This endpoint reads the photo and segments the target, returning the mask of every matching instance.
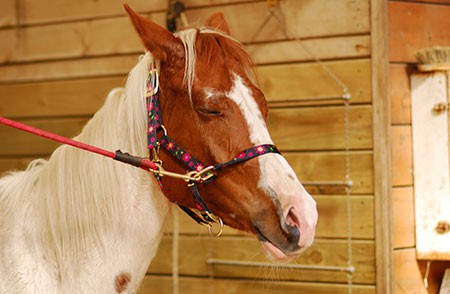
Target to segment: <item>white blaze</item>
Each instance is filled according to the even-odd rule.
[[[298,180],[293,170],[282,155],[274,153],[270,153],[262,156],[258,157],[261,171],[261,177],[259,182],[259,186],[270,195],[278,200],[281,204],[284,216],[288,222],[294,222],[288,215],[292,212],[297,220],[296,222],[299,227],[301,235],[299,243],[300,247],[307,247],[313,242],[315,227],[317,220],[317,211],[315,202]],[[241,77],[235,75],[235,79],[232,87],[227,96],[233,100],[239,107],[247,123],[251,141],[254,145],[267,144],[273,144],[264,119],[250,89],[244,83]]]

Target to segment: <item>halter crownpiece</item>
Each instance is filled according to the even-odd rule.
[[[167,131],[162,122],[159,94],[159,77],[158,72],[154,64],[152,64],[149,73],[147,81],[147,96],[148,126],[147,130],[150,159],[159,167],[153,172],[158,181],[161,189],[162,189],[161,177],[165,175],[180,178],[186,181],[192,192],[195,208],[179,206],[184,211],[198,223],[207,226],[212,235],[218,236],[222,233],[223,221],[212,213],[201,196],[199,190],[199,185],[213,181],[221,170],[228,167],[268,153],[280,153],[277,147],[271,144],[264,144],[255,146],[245,150],[232,159],[226,162],[213,164],[208,166],[198,160],[168,136]],[[159,157],[160,146],[170,155],[186,165],[188,169],[187,174],[177,174],[165,171],[162,166],[162,162]],[[164,132],[162,136],[159,140],[156,133],[161,130]],[[217,231],[213,233],[213,224],[219,225]]]

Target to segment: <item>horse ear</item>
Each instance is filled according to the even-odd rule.
[[[149,20],[143,16],[139,15],[126,4],[123,5],[128,14],[138,34],[143,42],[146,49],[150,51],[154,57],[156,59],[162,62],[166,61],[172,55],[179,57],[183,57],[179,55],[184,53],[183,45],[180,40],[175,37],[174,35],[164,28]]]
[[[208,17],[205,22],[205,26],[209,27],[214,28],[223,32],[229,35],[230,33],[230,31],[228,25],[222,12],[217,12]]]

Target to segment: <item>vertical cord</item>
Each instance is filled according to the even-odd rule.
[[[347,272],[348,292],[350,294],[352,293],[352,287],[353,271],[354,269],[352,263],[352,226],[351,203],[351,197],[350,199],[352,183],[350,176],[351,167],[350,164],[350,136],[349,113],[350,103],[349,99],[344,99],[345,104],[344,108],[345,124],[345,179],[346,185],[345,189],[346,191],[347,225],[347,236],[348,256],[347,265],[350,270]]]
[[[352,255],[353,251],[352,244],[352,226],[351,203],[351,197],[350,199],[352,183],[350,176],[351,167],[350,164],[350,131],[349,114],[351,94],[350,94],[347,86],[327,65],[302,43],[302,39],[293,35],[278,14],[275,13],[275,9],[273,7],[269,10],[270,16],[275,18],[279,24],[287,38],[296,41],[295,44],[309,55],[322,69],[333,81],[341,87],[343,93],[342,98],[344,101],[345,146],[345,183],[347,219],[347,242],[348,250],[347,271],[348,293],[352,294],[353,276],[354,268],[352,264]],[[268,19],[266,19],[263,24],[264,25],[268,23]],[[259,28],[257,33],[259,34],[263,27]]]
[[[173,294],[178,294],[179,292],[179,220],[178,209],[174,206],[172,210],[173,212],[173,218],[172,251],[172,291]]]

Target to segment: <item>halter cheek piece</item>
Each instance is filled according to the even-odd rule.
[[[162,190],[161,176],[167,176],[180,178],[186,181],[192,192],[195,208],[183,206],[179,205],[181,209],[201,225],[206,225],[212,235],[219,236],[222,232],[223,224],[222,220],[211,212],[202,198],[199,192],[199,185],[205,183],[211,182],[216,178],[219,171],[225,168],[248,160],[267,153],[280,153],[276,146],[269,144],[258,145],[245,150],[229,161],[207,166],[199,161],[183,148],[177,144],[168,136],[167,131],[162,124],[159,94],[159,78],[157,70],[153,63],[148,76],[147,85],[147,95],[148,127],[147,131],[148,137],[148,147],[150,154],[150,158],[157,166],[157,170],[152,170]],[[163,169],[162,162],[159,157],[160,146],[170,155],[186,165],[189,171],[185,174],[179,174],[170,172]],[[157,132],[163,130],[163,136],[158,140]],[[217,231],[213,232],[213,224],[219,224]]]

